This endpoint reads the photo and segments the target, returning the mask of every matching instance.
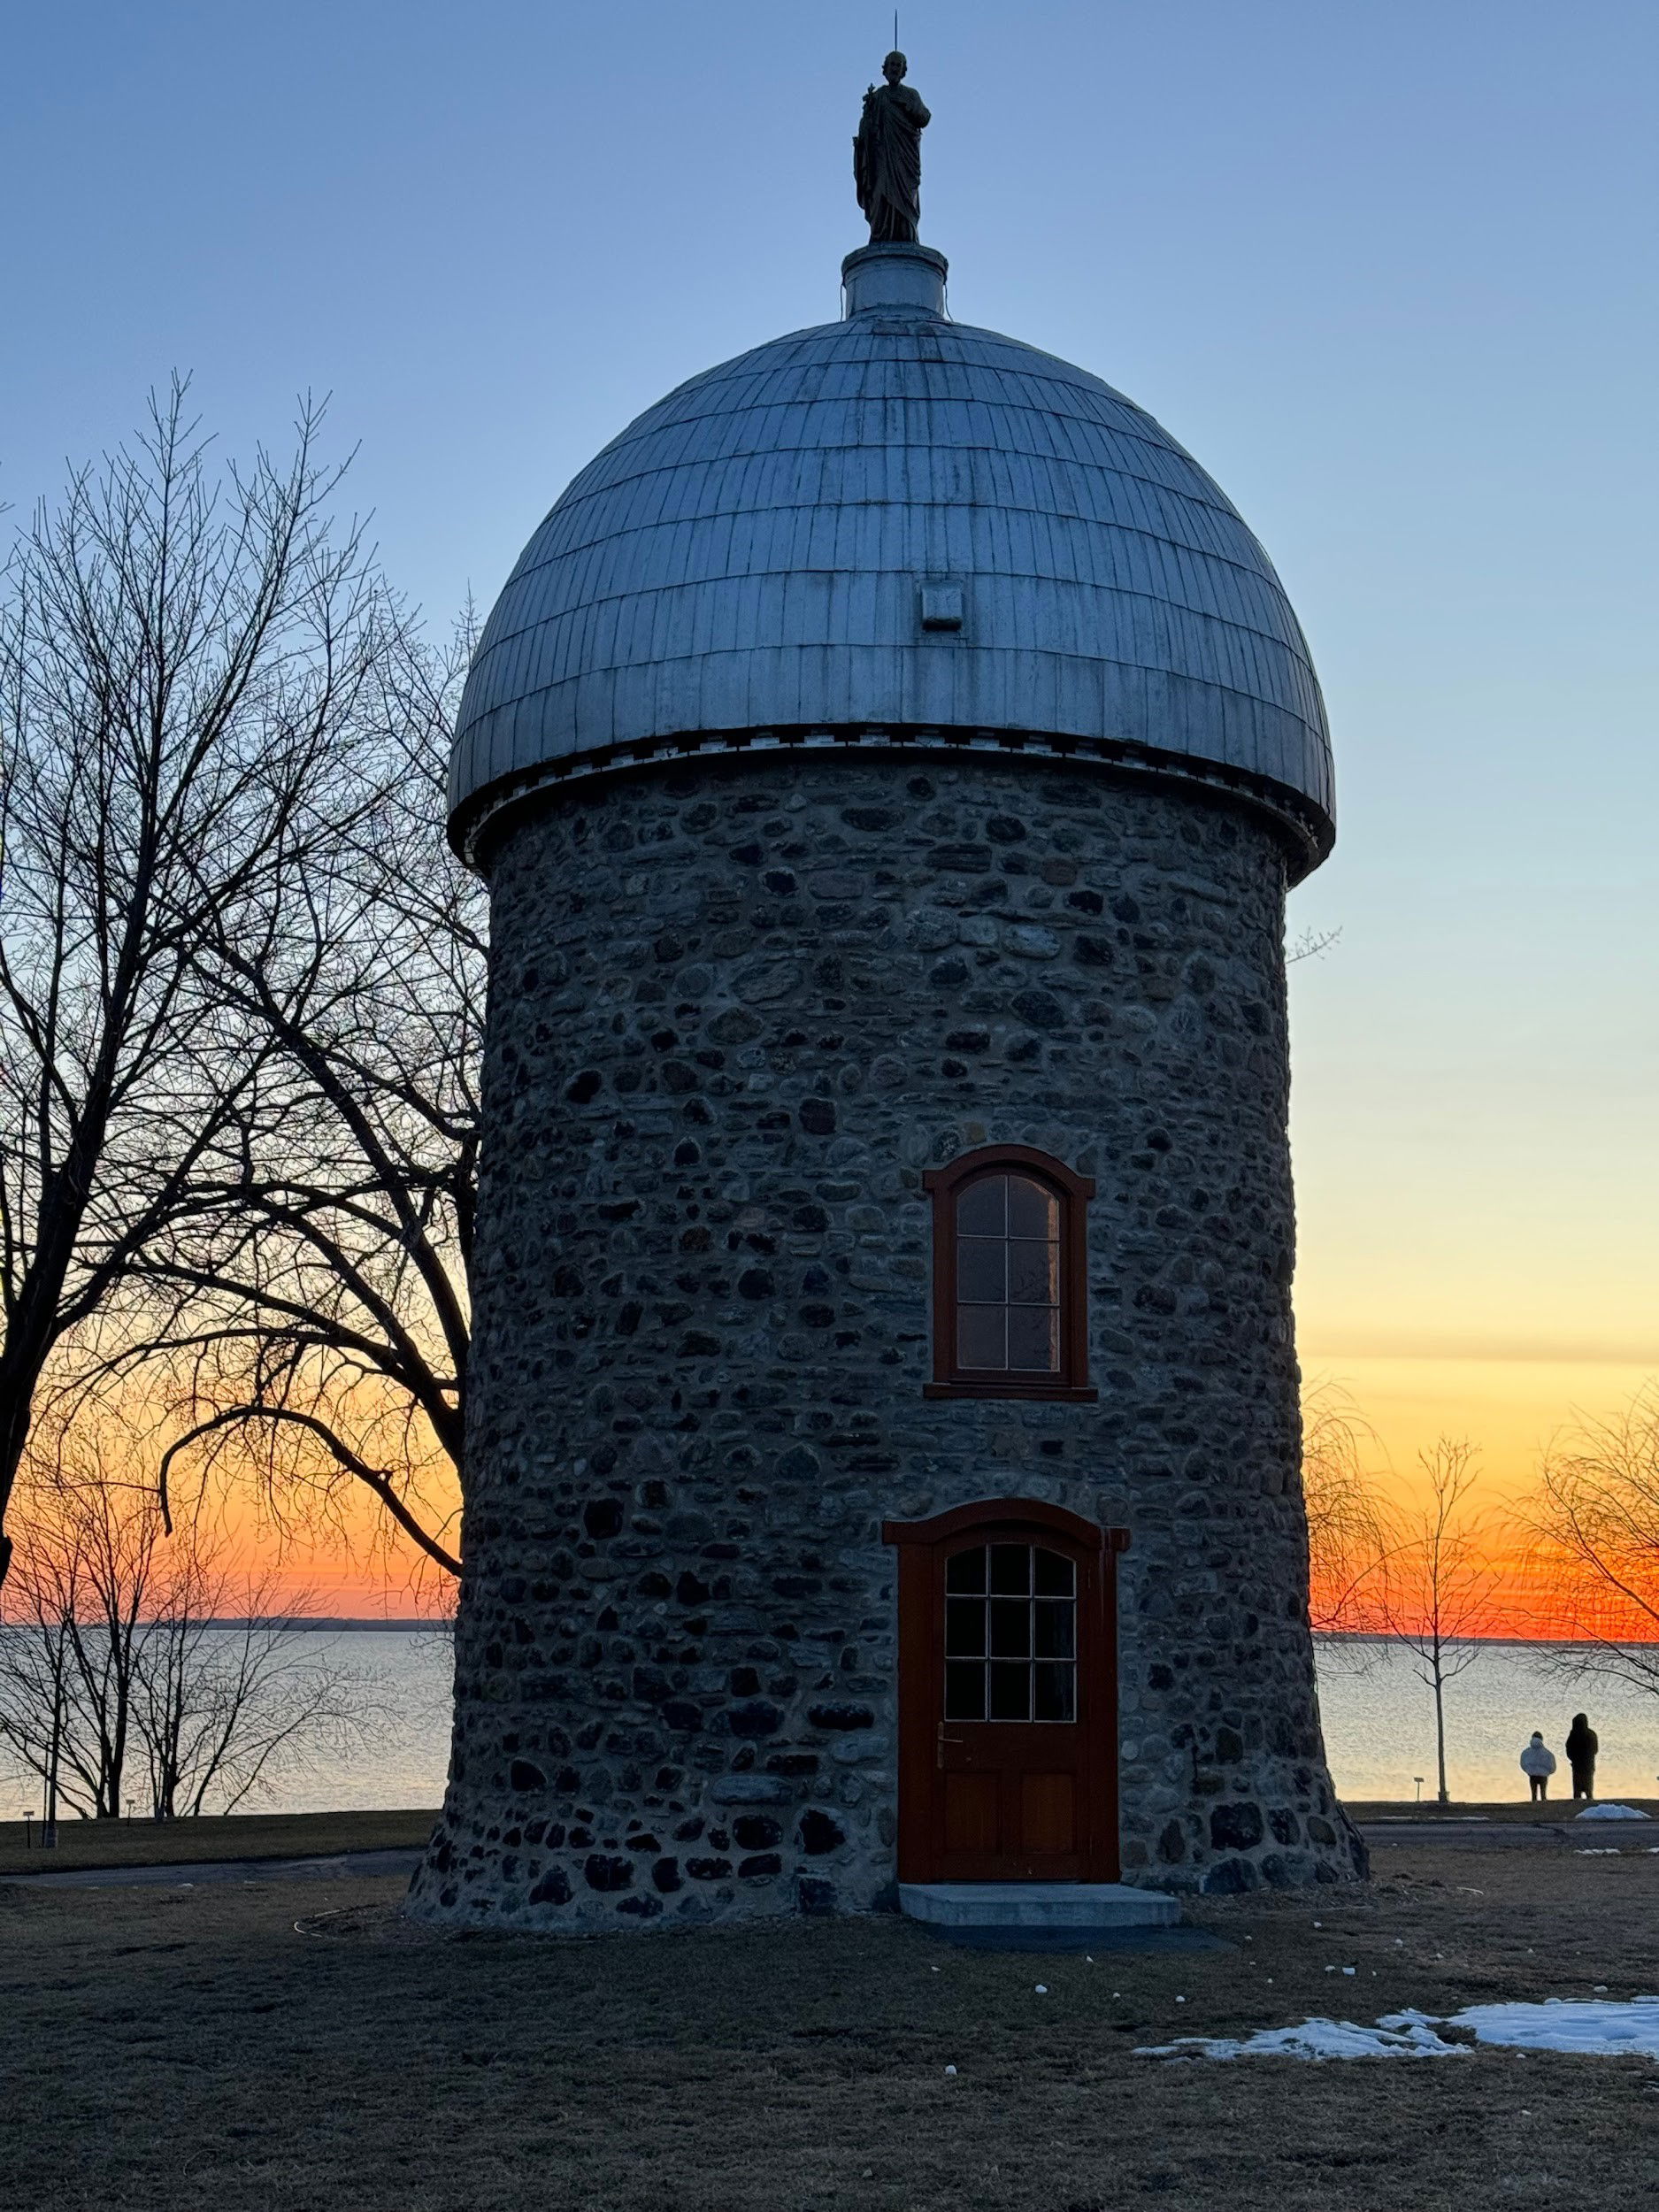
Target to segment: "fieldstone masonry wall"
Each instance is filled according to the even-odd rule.
[[[1121,1571],[1122,1814],[1125,1879],[1210,1891],[1352,1878],[1362,1859],[1327,1780],[1313,1684],[1293,1339],[1281,849],[1263,820],[1223,801],[1087,772],[989,758],[781,755],[744,764],[643,773],[575,794],[509,829],[492,861],[494,958],[452,1781],[411,1909],[433,1919],[556,1928],[875,1907],[892,1899],[895,1828],[895,1561],[879,1525],[990,1495],[1044,1497],[1133,1532]],[[1092,1405],[928,1401],[931,1219],[921,1171],[990,1141],[1037,1145],[1097,1179],[1089,1244]]]

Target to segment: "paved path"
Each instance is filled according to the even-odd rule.
[[[365,1877],[409,1877],[424,1856],[420,1848],[402,1847],[349,1851],[328,1856],[189,1863],[161,1865],[134,1865],[25,1874],[0,1874],[0,1882],[23,1886],[73,1888],[140,1886],[184,1886],[209,1883],[335,1879]]]
[[[326,1856],[137,1865],[21,1874],[0,1874],[0,1882],[20,1886],[74,1888],[140,1886],[188,1886],[196,1884],[410,1877],[422,1860],[419,1847],[356,1850]],[[1576,1847],[1659,1838],[1659,1821],[1640,1829],[1636,1824],[1516,1824],[1471,1819],[1465,1821],[1394,1821],[1361,1823],[1361,1833],[1372,1848],[1402,1846],[1472,1849]]]
[[[1584,1829],[1571,1830],[1564,1824],[1525,1824],[1472,1820],[1381,1821],[1359,1823],[1361,1834],[1371,1847],[1394,1846],[1470,1849],[1552,1847],[1588,1841]],[[1586,1824],[1586,1827],[1609,1826],[1613,1824]]]

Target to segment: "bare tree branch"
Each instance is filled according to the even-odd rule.
[[[1618,1413],[1602,1420],[1586,1416],[1545,1455],[1525,1516],[1534,1538],[1533,1568],[1546,1579],[1556,1615],[1572,1640],[1558,1655],[1558,1663],[1569,1673],[1617,1680],[1659,1694],[1659,1384],[1649,1384]]]
[[[261,928],[213,932],[197,949],[199,983],[250,1073],[193,1170],[189,1186],[142,1256],[144,1314],[103,1363],[108,1376],[160,1367],[173,1379],[173,1464],[183,1452],[242,1453],[281,1510],[334,1511],[341,1483],[365,1489],[427,1562],[452,1574],[470,1327],[467,1271],[472,1249],[487,948],[484,893],[441,840],[450,724],[472,636],[465,625],[446,653],[426,650],[406,635],[377,663],[372,733],[357,746],[339,789],[314,795],[337,830],[303,821]]]
[[[375,673],[403,626],[352,526],[334,531],[328,516],[342,475],[318,459],[320,409],[303,407],[290,457],[216,473],[177,381],[135,445],[74,476],[60,509],[38,515],[7,565],[0,618],[0,1525],[22,1463],[44,1377],[66,1338],[107,1318],[111,1303],[261,1090],[270,1043],[234,1029],[203,979],[202,954],[210,942],[262,939],[320,818],[314,795],[330,787],[379,697]],[[0,1582],[10,1561],[10,1540],[0,1532]]]
[[[1309,1536],[1310,1617],[1315,1632],[1327,1634],[1363,1632],[1371,1617],[1376,1592],[1399,1536],[1375,1477],[1366,1464],[1368,1454],[1381,1451],[1381,1443],[1348,1393],[1335,1382],[1325,1379],[1309,1385],[1302,1400],[1302,1484]]]

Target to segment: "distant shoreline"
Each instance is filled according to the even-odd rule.
[[[406,1634],[448,1634],[453,1631],[452,1618],[306,1616],[221,1617],[203,1620],[200,1627],[229,1631],[254,1628],[286,1629],[295,1632],[340,1634],[381,1632]],[[1462,1640],[1495,1652],[1507,1648],[1519,1650],[1595,1648],[1593,1640],[1583,1638],[1507,1635]],[[1408,1640],[1372,1632],[1315,1630],[1315,1647],[1370,1644],[1401,1646]],[[31,1629],[33,1624],[0,1619],[0,1632]],[[1631,1644],[1630,1648],[1659,1652],[1659,1640],[1650,1644]]]
[[[1490,1649],[1510,1648],[1530,1650],[1540,1647],[1597,1649],[1602,1647],[1594,1638],[1541,1634],[1527,1636],[1513,1634],[1456,1639],[1459,1643]],[[1364,1643],[1409,1646],[1409,1637],[1369,1631],[1314,1630],[1314,1644],[1356,1644]],[[1626,1647],[1635,1650],[1659,1650],[1659,1640],[1647,1643],[1632,1638]]]
[[[251,1628],[278,1628],[306,1632],[449,1632],[453,1624],[449,1618],[384,1618],[365,1617],[279,1616],[275,1617],[214,1617],[199,1623],[202,1627],[235,1630]]]
[[[449,1633],[454,1625],[451,1619],[296,1616],[250,1621],[242,1617],[220,1617],[202,1624],[227,1630],[254,1627],[288,1627],[296,1632],[339,1633],[361,1632]],[[1459,1640],[1489,1650],[1594,1647],[1592,1639],[1544,1635],[1521,1636],[1513,1634]],[[1404,1645],[1408,1639],[1373,1632],[1322,1630],[1314,1632],[1315,1645]],[[1650,1645],[1632,1645],[1632,1648],[1659,1650],[1659,1640]]]

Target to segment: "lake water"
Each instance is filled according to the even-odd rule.
[[[1499,1800],[1525,1797],[1517,1755],[1533,1728],[1540,1728],[1562,1766],[1551,1794],[1569,1793],[1563,1741],[1573,1711],[1586,1709],[1601,1740],[1597,1788],[1601,1796],[1659,1794],[1659,1696],[1612,1684],[1564,1679],[1555,1671],[1548,1646],[1488,1645],[1447,1691],[1449,1781],[1455,1798]],[[307,1756],[289,1763],[271,1795],[247,1803],[242,1809],[280,1812],[436,1807],[442,1797],[448,1752],[450,1650],[442,1634],[365,1631],[339,1633],[307,1632],[304,1640],[353,1678],[374,1718],[367,1740],[350,1755]],[[1320,1686],[1328,1752],[1338,1790],[1348,1798],[1411,1800],[1420,1775],[1425,1799],[1435,1791],[1432,1701],[1400,1646],[1343,1639],[1321,1649]],[[38,1787],[7,1766],[0,1752],[0,1817],[14,1817],[38,1800]]]
[[[1524,1799],[1528,1792],[1517,1760],[1533,1729],[1540,1730],[1559,1762],[1550,1794],[1571,1795],[1563,1744],[1574,1713],[1585,1709],[1601,1743],[1595,1778],[1598,1796],[1659,1796],[1659,1694],[1604,1680],[1562,1674],[1559,1647],[1508,1643],[1485,1645],[1468,1670],[1447,1686],[1445,1695],[1448,1779],[1452,1797],[1473,1801]],[[1397,1644],[1345,1638],[1326,1643],[1320,1655],[1320,1697],[1330,1763],[1340,1794],[1351,1799],[1411,1800],[1421,1775],[1425,1799],[1435,1791],[1435,1740],[1432,1693],[1414,1674],[1409,1655]]]

